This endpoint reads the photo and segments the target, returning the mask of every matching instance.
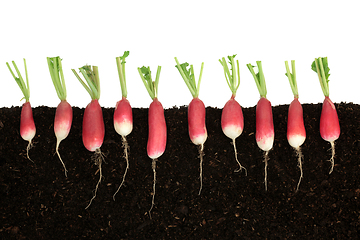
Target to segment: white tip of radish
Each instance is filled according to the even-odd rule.
[[[243,130],[241,127],[234,125],[230,125],[228,126],[227,126],[222,129],[224,134],[229,138],[231,139],[235,139],[240,136]]]
[[[299,148],[304,142],[306,138],[305,136],[299,135],[295,135],[288,138],[288,140],[289,144],[294,148]]]
[[[203,134],[199,135],[195,137],[192,137],[191,140],[193,143],[193,144],[198,145],[204,144],[207,138],[207,132],[206,132]]]
[[[257,140],[258,147],[264,151],[268,151],[272,149],[274,140],[274,135],[271,136],[262,138],[263,139]]]
[[[155,159],[159,158],[164,152],[165,151],[155,151],[157,152],[153,152],[153,153],[148,155],[149,157],[150,158],[154,160]]]
[[[28,131],[24,131],[21,135],[22,138],[27,141],[31,142],[31,141],[34,137],[36,133],[36,131],[34,130],[30,130]]]
[[[132,132],[133,128],[133,124],[132,123],[128,121],[118,122],[115,121],[114,123],[114,127],[116,131],[119,135],[124,136],[124,137],[128,135]]]

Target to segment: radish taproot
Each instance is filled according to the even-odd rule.
[[[287,127],[287,139],[289,143],[295,150],[297,154],[298,158],[298,166],[300,170],[300,177],[297,186],[296,191],[298,191],[301,181],[303,177],[302,160],[303,156],[301,150],[301,146],[304,142],[306,138],[306,134],[303,117],[303,109],[298,99],[299,97],[296,79],[295,62],[293,59],[291,62],[292,70],[291,72],[287,61],[285,61],[286,72],[286,76],[287,76],[294,96],[293,100],[289,106],[288,112]]]
[[[331,166],[329,173],[330,175],[333,171],[334,166],[335,146],[335,140],[339,139],[340,133],[340,128],[339,121],[335,105],[329,98],[329,79],[330,73],[329,75],[330,68],[329,70],[328,64],[327,57],[322,58],[320,57],[314,60],[311,66],[313,71],[317,72],[321,87],[325,98],[323,102],[321,115],[320,120],[320,134],[323,139],[331,143],[332,155],[330,160]]]
[[[159,157],[164,153],[166,147],[167,135],[166,120],[165,122],[164,110],[162,104],[158,100],[158,84],[161,70],[161,66],[158,66],[155,81],[152,81],[150,67],[142,67],[137,69],[143,82],[152,100],[153,100],[149,107],[148,114],[148,125],[149,129],[148,133],[147,152],[148,156],[152,159],[153,181],[153,192],[151,208],[150,207],[149,214],[151,219],[151,211],[155,203],[155,197],[156,175],[156,162]]]
[[[200,86],[204,63],[202,63],[199,78],[196,85],[193,66],[186,63],[180,64],[177,58],[175,56],[176,65],[176,69],[177,68],[191,93],[193,98],[188,107],[188,129],[190,138],[193,143],[194,144],[199,146],[200,168],[200,184],[199,195],[201,194],[202,186],[203,186],[202,179],[202,166],[204,153],[203,151],[205,142],[207,138],[207,131],[205,122],[206,118],[206,111],[204,103],[198,98],[199,94]],[[188,70],[187,67],[191,67]]]
[[[100,97],[100,84],[98,68],[97,66],[92,66],[86,65],[78,69],[84,77],[87,83],[84,82],[74,69],[71,69],[79,81],[90,95],[92,100],[85,109],[83,117],[82,133],[82,137],[83,143],[86,149],[92,152],[95,152],[93,159],[99,170],[99,179],[95,188],[93,196],[85,209],[86,209],[90,206],[92,202],[96,197],[97,191],[102,179],[102,169],[103,155],[100,149],[104,140],[105,130],[103,116],[101,107],[98,101]]]
[[[68,171],[62,159],[58,150],[60,142],[65,139],[68,135],[70,131],[72,123],[73,113],[71,105],[66,100],[67,96],[66,87],[62,67],[61,60],[59,56],[51,58],[48,56],[47,61],[52,81],[59,99],[60,99],[60,103],[58,105],[56,109],[54,123],[54,132],[57,139],[56,146],[56,152],[63,166],[66,178]]]
[[[114,124],[114,128],[118,134],[122,136],[122,145],[124,148],[124,155],[126,162],[126,168],[123,177],[122,181],[116,192],[114,193],[113,198],[115,202],[115,196],[123,185],[124,184],[126,175],[129,168],[128,154],[129,150],[129,146],[125,136],[129,135],[132,131],[133,127],[133,122],[132,109],[130,104],[127,98],[127,92],[125,72],[125,62],[126,64],[125,58],[129,55],[129,51],[125,51],[122,57],[116,57],[116,61],[122,94],[122,99],[116,103],[116,106],[114,112],[113,120]]]
[[[236,66],[234,58],[236,55],[232,56],[227,56],[231,67],[230,71],[227,65],[225,58],[219,59],[219,61],[223,67],[226,80],[229,87],[232,93],[230,100],[228,100],[223,108],[221,118],[221,125],[223,133],[229,138],[232,139],[233,147],[234,145],[235,158],[240,168],[234,171],[238,172],[244,169],[247,176],[247,172],[246,168],[241,165],[237,157],[236,138],[240,136],[243,131],[244,125],[244,121],[243,114],[241,106],[235,99],[236,93],[238,88],[240,84],[240,76],[239,63],[237,59]]]
[[[266,98],[267,92],[264,74],[263,71],[261,61],[257,61],[258,73],[255,73],[252,64],[247,64],[247,66],[254,78],[257,87],[260,94],[260,99],[257,104],[256,109],[256,141],[259,148],[265,151],[264,157],[265,169],[265,178],[264,176],[265,189],[267,192],[267,167],[269,158],[268,157],[268,152],[272,149],[274,140],[274,129],[271,102]]]
[[[8,62],[6,62],[6,64],[9,70],[16,82],[20,88],[24,96],[25,102],[22,106],[20,121],[20,134],[23,139],[27,141],[28,141],[27,150],[27,158],[32,162],[34,162],[30,159],[29,155],[29,151],[32,145],[32,140],[34,137],[36,133],[36,129],[34,121],[33,116],[31,105],[29,101],[30,95],[30,90],[29,85],[27,68],[25,59],[23,59],[24,63],[26,79],[26,85],[25,83],[18,68],[14,61],[12,61],[12,63],[18,76],[18,77],[15,75],[10,66]]]

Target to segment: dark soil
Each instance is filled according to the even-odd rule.
[[[157,180],[155,202],[150,219],[148,212],[151,205],[153,177],[151,162],[146,153],[147,135],[147,109],[133,109],[134,129],[127,139],[130,146],[130,166],[125,184],[118,193],[115,201],[111,198],[121,182],[126,163],[123,157],[121,138],[113,128],[113,108],[103,109],[106,132],[102,152],[106,155],[103,167],[103,180],[99,187],[97,196],[90,207],[85,211],[99,177],[96,165],[91,161],[92,153],[87,151],[82,143],[81,134],[82,117],[84,109],[74,108],[73,126],[69,135],[60,145],[60,152],[69,171],[66,179],[61,162],[54,153],[56,140],[53,131],[54,108],[38,107],[33,109],[37,130],[33,147],[29,153],[33,163],[26,158],[26,142],[19,136],[19,125],[20,107],[0,108],[0,239],[236,239],[295,239],[357,239],[360,233],[360,149],[360,106],[349,103],[336,104],[342,132],[336,143],[335,170],[329,175],[330,144],[320,137],[319,124],[321,104],[303,104],[307,138],[302,147],[304,176],[299,191],[295,192],[299,176],[296,154],[286,140],[287,105],[273,107],[275,134],[274,148],[269,152],[268,181],[268,192],[265,191],[263,153],[255,143],[255,108],[244,108],[245,130],[236,142],[240,162],[248,169],[248,175],[233,172],[238,168],[231,142],[222,132],[220,123],[221,109],[207,108],[207,120],[208,138],[204,146],[203,189],[199,197],[199,160],[197,147],[190,141],[187,130],[187,108],[183,107],[164,110],[169,134],[166,151],[157,161]]]

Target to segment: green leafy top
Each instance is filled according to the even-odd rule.
[[[146,67],[144,66],[140,68],[138,68],[138,71],[143,82],[151,98],[152,99],[157,98],[158,92],[158,84],[160,75],[161,67],[162,66],[158,66],[157,70],[156,77],[155,81],[152,81],[150,67]]]
[[[93,101],[94,100],[98,100],[100,97],[100,82],[99,77],[98,68],[99,67],[95,66],[86,65],[78,69],[82,73],[87,83],[87,85],[76,72],[73,68],[72,70],[73,72],[79,81],[90,95]]]
[[[255,67],[250,64],[247,64],[247,66],[253,76],[257,86],[259,92],[261,97],[262,97],[266,98],[267,92],[265,80],[264,74],[263,73],[261,61],[256,61],[258,68],[258,73],[255,73],[253,67]]]
[[[299,97],[296,78],[295,64],[295,60],[292,60],[291,62],[292,70],[292,74],[290,71],[289,64],[288,66],[288,61],[285,61],[286,72],[285,74],[288,78],[293,94],[295,98],[297,98]]]
[[[8,62],[6,62],[6,64],[13,77],[23,93],[24,97],[21,100],[25,98],[26,102],[29,102],[30,95],[30,91],[28,77],[26,62],[25,57],[24,60],[25,71],[26,79],[26,85],[17,66],[13,60],[12,63],[13,64],[15,69],[18,76],[19,77],[16,77],[10,66]]]
[[[235,61],[234,59],[236,55],[228,56],[229,63],[231,67],[230,71],[224,57],[221,59],[219,59],[219,61],[223,67],[224,68],[224,72],[227,83],[232,92],[233,96],[236,96],[236,92],[240,84],[239,61],[238,63],[238,59],[236,62],[236,67],[235,65]],[[236,79],[236,75],[237,73],[237,77]]]
[[[56,57],[47,57],[47,61],[52,81],[55,88],[58,96],[61,101],[66,100],[67,96],[66,88],[64,78],[61,61],[63,60],[58,56]]]
[[[121,89],[122,93],[122,96],[126,98],[127,96],[126,80],[125,75],[125,62],[126,64],[125,58],[129,56],[129,51],[125,51],[122,57],[116,57],[116,60],[118,72],[120,80]]]
[[[329,75],[330,68],[329,70],[328,64],[327,57],[321,58],[320,56],[319,58],[315,58],[311,66],[311,69],[316,72],[317,72],[320,83],[323,93],[325,97],[329,97],[329,83],[328,85],[329,79],[330,73]]]
[[[197,85],[196,85],[195,81],[195,77],[194,72],[193,65],[190,65],[190,67],[188,70],[189,65],[187,62],[182,64],[179,64],[179,62],[175,56],[175,60],[177,64],[175,67],[178,69],[182,77],[191,93],[193,97],[193,98],[197,98],[199,94],[201,78],[202,77],[203,67],[204,63],[202,63],[199,77]]]

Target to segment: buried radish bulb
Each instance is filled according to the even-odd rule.
[[[199,146],[200,166],[200,184],[199,195],[201,194],[202,186],[202,166],[204,151],[203,153],[204,144],[207,138],[207,131],[205,122],[206,116],[206,111],[204,103],[198,98],[199,94],[200,85],[203,69],[204,62],[202,63],[199,77],[199,79],[196,85],[195,80],[193,65],[191,64],[189,69],[186,68],[190,65],[188,63],[179,64],[179,62],[175,56],[175,60],[177,64],[176,66],[187,86],[191,93],[193,98],[188,107],[188,125],[189,135],[191,140],[194,144]]]
[[[54,125],[54,132],[57,139],[56,148],[56,152],[62,164],[64,169],[65,175],[67,178],[67,170],[65,165],[60,155],[58,150],[60,142],[65,139],[68,135],[70,131],[72,123],[73,113],[71,105],[66,100],[67,96],[66,89],[62,67],[61,61],[60,57],[56,57],[50,58],[48,56],[47,61],[52,81],[56,90],[58,96],[60,100],[60,102],[57,107],[55,114]]]
[[[114,128],[118,134],[122,136],[122,144],[124,148],[124,155],[126,162],[126,167],[124,175],[121,183],[117,190],[113,196],[115,202],[115,196],[123,185],[124,184],[126,175],[129,168],[128,154],[129,150],[129,146],[125,136],[129,135],[132,131],[133,127],[133,122],[132,109],[130,104],[127,98],[127,93],[125,73],[125,58],[129,55],[129,51],[125,51],[123,56],[116,58],[117,67],[119,76],[122,94],[122,99],[116,103],[113,120],[114,122]]]
[[[325,98],[323,102],[321,115],[320,120],[320,134],[323,139],[331,143],[332,155],[330,160],[331,166],[329,173],[330,175],[333,171],[334,166],[335,146],[335,140],[339,139],[340,133],[340,128],[339,121],[336,109],[334,103],[330,100],[329,95],[329,75],[330,77],[328,64],[327,57],[323,58],[320,57],[315,59],[311,66],[313,71],[317,72],[321,87]]]
[[[86,149],[92,152],[96,152],[93,158],[99,170],[99,179],[95,188],[93,196],[85,209],[86,209],[90,206],[92,202],[96,197],[97,191],[102,179],[102,169],[103,155],[100,149],[102,145],[104,139],[105,131],[102,110],[100,105],[98,101],[100,97],[100,83],[98,70],[98,66],[92,66],[86,65],[78,69],[84,77],[87,83],[84,82],[74,69],[71,69],[79,81],[90,95],[92,100],[85,109],[83,117],[82,133],[82,137],[83,143]]]
[[[241,165],[237,157],[236,142],[236,138],[240,136],[243,130],[244,126],[244,122],[242,109],[239,103],[235,99],[236,93],[240,83],[239,63],[237,59],[236,63],[236,67],[234,58],[236,55],[232,56],[228,56],[229,62],[231,66],[230,71],[224,58],[219,60],[224,69],[225,77],[228,85],[231,90],[232,94],[231,98],[226,103],[222,111],[221,120],[221,125],[223,133],[229,138],[232,139],[233,147],[234,145],[235,158],[240,168],[234,171],[238,172],[244,169],[247,176],[247,172],[246,168]],[[237,78],[235,77],[237,73]]]
[[[153,192],[151,208],[150,207],[149,214],[151,219],[151,211],[154,205],[155,196],[156,176],[156,162],[159,157],[164,153],[166,147],[167,135],[166,121],[165,120],[163,105],[159,102],[157,97],[158,93],[158,85],[160,74],[161,68],[162,67],[158,66],[155,81],[152,81],[150,67],[144,67],[138,68],[139,74],[152,100],[153,100],[149,107],[148,114],[148,124],[149,130],[148,134],[147,151],[148,156],[152,159],[153,181]]]
[[[28,141],[27,152],[27,158],[32,162],[34,162],[30,159],[29,155],[29,151],[32,145],[32,139],[34,138],[36,131],[31,105],[29,101],[30,96],[30,92],[28,78],[27,68],[25,59],[23,59],[24,61],[25,72],[26,78],[26,85],[17,66],[13,60],[12,63],[18,76],[19,77],[16,77],[10,66],[8,62],[6,62],[6,64],[13,77],[23,93],[25,99],[25,103],[22,106],[20,121],[20,134],[23,139],[27,141]]]
[[[303,117],[303,109],[298,99],[299,97],[296,79],[295,62],[293,59],[291,62],[292,70],[292,74],[289,67],[288,62],[289,61],[285,61],[286,72],[286,76],[287,76],[294,96],[293,100],[289,106],[288,112],[287,129],[287,138],[289,143],[295,150],[297,154],[298,158],[298,166],[300,170],[300,177],[297,186],[296,191],[298,191],[300,183],[303,177],[302,160],[303,156],[301,150],[301,146],[304,142],[306,138],[306,134]]]
[[[255,73],[252,65],[247,63],[247,66],[253,76],[260,94],[260,99],[257,104],[256,109],[256,141],[259,148],[265,151],[264,158],[265,168],[265,178],[264,176],[265,189],[267,192],[267,167],[269,158],[268,157],[268,152],[272,149],[274,140],[274,130],[272,110],[271,103],[266,97],[267,92],[266,87],[265,78],[263,73],[261,61],[257,61],[258,73]]]

